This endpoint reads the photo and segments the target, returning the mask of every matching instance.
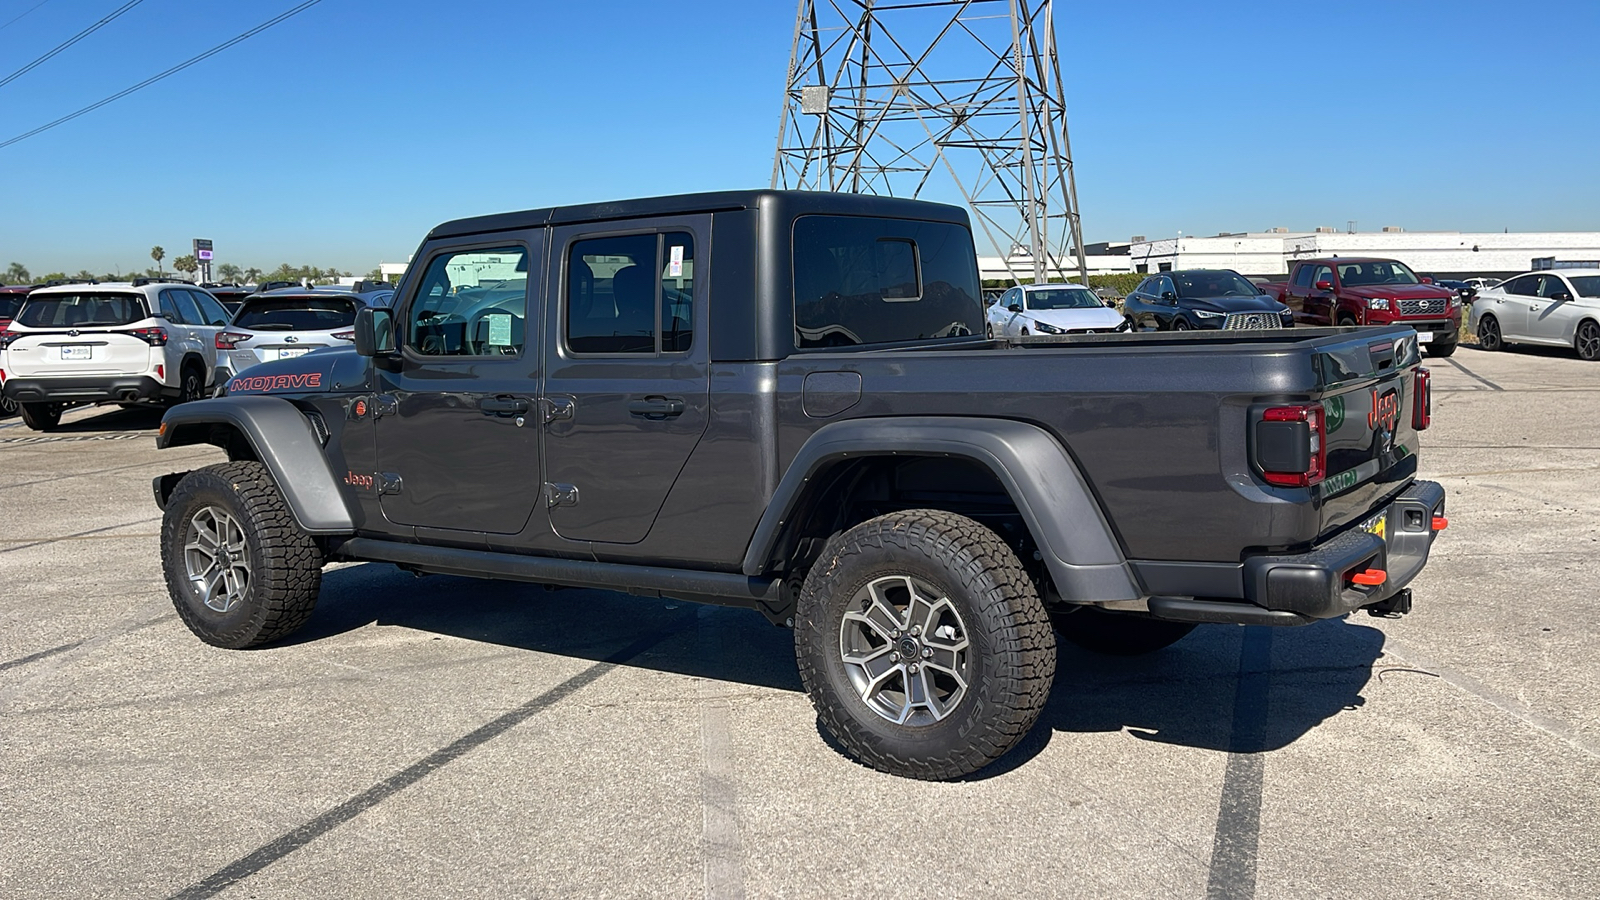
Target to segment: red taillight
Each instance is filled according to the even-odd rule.
[[[0,384],[3,384],[6,379],[6,374],[4,369],[0,369]]]
[[[1267,408],[1263,413],[1261,425],[1257,430],[1258,458],[1261,464],[1263,478],[1270,484],[1294,487],[1309,487],[1322,481],[1326,473],[1326,438],[1325,413],[1320,403]],[[1283,461],[1290,459],[1304,468],[1287,468]],[[1279,426],[1269,433],[1266,429]]]
[[[350,342],[354,342],[355,332],[352,330],[345,330],[347,331],[334,332],[331,337]]]
[[[1431,423],[1431,372],[1425,368],[1418,368],[1415,375],[1415,383],[1413,413],[1413,426],[1415,430],[1420,431],[1428,428]]]
[[[236,344],[251,337],[249,334],[223,331],[216,334],[215,341],[215,345],[216,349],[231,350],[235,348]]]
[[[4,349],[16,340],[21,337],[21,334],[10,330],[11,320],[6,320],[0,327],[0,349]]]
[[[168,333],[163,327],[150,327],[131,330],[130,334],[144,341],[154,347],[165,346],[168,342]]]

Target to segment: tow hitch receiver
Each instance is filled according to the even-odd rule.
[[[1390,597],[1383,601],[1364,607],[1370,616],[1384,618],[1397,618],[1409,613],[1412,608],[1412,591],[1408,588],[1399,591]]]

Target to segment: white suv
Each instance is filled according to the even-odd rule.
[[[20,405],[25,424],[38,431],[54,428],[65,408],[82,403],[114,402],[126,404],[188,401],[203,397],[216,378],[216,334],[228,323],[228,312],[207,292],[191,285],[140,279],[127,283],[75,283],[35,289],[0,336],[0,392]]]

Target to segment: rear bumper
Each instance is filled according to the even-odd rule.
[[[1349,530],[1302,554],[1251,556],[1238,566],[1160,564],[1159,579],[1164,594],[1184,581],[1184,568],[1191,570],[1196,589],[1191,596],[1151,596],[1148,609],[1157,617],[1188,621],[1291,625],[1336,617],[1389,600],[1404,591],[1426,565],[1437,532],[1432,529],[1433,519],[1444,514],[1445,490],[1435,482],[1416,481],[1373,516],[1387,511],[1385,538],[1359,530]],[[1350,576],[1370,570],[1385,572],[1383,584],[1367,586],[1352,583]],[[1237,598],[1206,593],[1237,584]],[[1235,570],[1240,581],[1232,581]]]
[[[158,400],[163,396],[163,385],[152,376],[81,376],[77,377],[43,378],[13,377],[6,380],[3,390],[4,397],[23,403],[44,402],[84,402],[107,401],[134,402]]]

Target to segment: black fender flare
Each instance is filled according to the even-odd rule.
[[[306,415],[286,399],[259,394],[201,400],[175,406],[165,413],[157,440],[158,449],[208,443],[214,425],[231,425],[249,442],[256,456],[267,467],[302,530],[311,535],[353,534],[356,526],[322,448],[322,444]]]
[[[742,563],[742,572],[751,577],[764,574],[785,522],[793,515],[812,479],[830,465],[844,458],[906,454],[963,457],[988,467],[1007,491],[1033,536],[1058,592],[1067,600],[1080,602],[1140,599],[1144,595],[1098,503],[1066,448],[1047,431],[1026,422],[968,417],[899,417],[856,419],[827,424],[808,439],[788,467],[757,526]]]

